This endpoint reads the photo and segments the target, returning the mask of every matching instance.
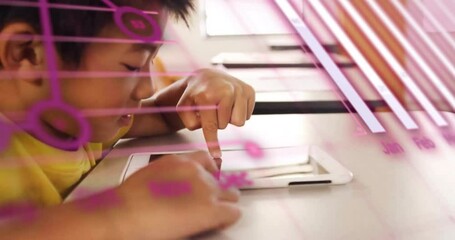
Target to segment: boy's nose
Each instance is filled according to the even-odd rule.
[[[138,83],[135,89],[133,96],[134,99],[138,101],[149,98],[153,95],[152,84],[151,78],[149,77],[142,77],[144,78],[140,78]]]

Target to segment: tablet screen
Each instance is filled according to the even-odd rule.
[[[325,174],[328,172],[309,156],[309,146],[300,146],[298,147],[275,148],[265,149],[261,149],[261,154],[253,156],[244,150],[233,150],[223,152],[223,156],[222,171],[229,172],[247,172],[250,179],[265,178],[291,178],[303,175],[310,175]]]
[[[314,159],[309,154],[310,146],[299,146],[297,147],[286,147],[262,149],[257,149],[254,154],[250,151],[244,149],[223,151],[221,173],[227,175],[236,175],[245,174],[249,181],[263,184],[272,181],[290,181],[285,185],[293,185],[294,180],[298,179],[321,176],[329,172]],[[132,155],[129,162],[126,167],[121,181],[123,181],[136,171],[157,159],[163,156],[163,153],[141,153]],[[165,153],[168,154],[183,154],[178,153]]]

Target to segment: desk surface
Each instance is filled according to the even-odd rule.
[[[350,114],[271,115],[255,116],[242,129],[231,127],[220,133],[223,149],[234,148],[241,148],[243,144],[232,140],[245,139],[254,140],[264,147],[281,146],[300,144],[315,144],[324,149],[354,173],[354,181],[346,185],[334,186],[318,186],[293,188],[243,191],[240,203],[243,213],[242,219],[233,227],[216,235],[205,237],[208,239],[455,239],[455,163],[454,159],[455,147],[450,145],[442,134],[452,134],[452,140],[455,140],[455,132],[452,128],[443,130],[433,126],[425,114],[419,111],[413,114],[421,129],[416,131],[408,132],[402,127],[391,113],[377,113],[378,117],[389,132],[385,134],[361,134],[356,130],[358,127]],[[179,150],[201,148],[205,146],[200,132],[183,131],[177,134],[165,137],[125,141],[118,146],[101,162],[76,190],[81,189],[98,190],[118,184],[119,177],[128,156],[133,152],[149,152],[165,146],[165,150]],[[383,153],[383,144],[394,145],[399,144],[402,150],[390,155]],[[455,122],[455,114],[443,113],[454,126]]]

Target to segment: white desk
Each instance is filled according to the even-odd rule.
[[[376,114],[391,134],[371,135],[356,135],[356,125],[351,116],[347,114],[254,116],[243,129],[229,128],[220,135],[222,140],[234,140],[253,134],[261,134],[263,147],[293,144],[317,144],[328,152],[354,173],[354,181],[346,185],[336,186],[316,186],[299,188],[244,191],[239,204],[243,210],[243,217],[235,226],[223,232],[205,239],[379,239],[455,239],[455,146],[450,146],[441,135],[441,130],[433,126],[423,112],[413,114],[423,129],[411,133],[404,130],[390,112]],[[127,141],[119,145],[81,184],[79,188],[97,190],[116,185],[122,169],[129,154],[136,151],[152,151],[158,146],[172,144],[193,142],[193,146],[171,146],[167,149],[181,150],[198,147],[205,148],[200,131],[193,132],[183,131],[178,134],[166,137]],[[386,155],[382,150],[381,141],[393,141],[398,142],[406,152],[395,155]],[[411,137],[429,137],[437,145],[435,149],[425,150],[419,149]],[[455,114],[445,113],[453,126],[455,122]],[[233,148],[239,146],[224,144],[224,148]]]

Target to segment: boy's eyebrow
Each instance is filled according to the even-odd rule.
[[[163,44],[144,43],[135,43],[137,44],[133,44],[131,48],[132,51],[141,51],[145,50],[151,52],[153,52],[160,48]]]

